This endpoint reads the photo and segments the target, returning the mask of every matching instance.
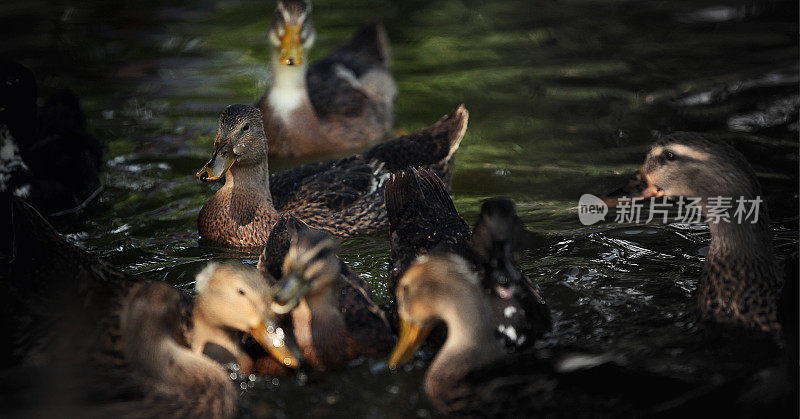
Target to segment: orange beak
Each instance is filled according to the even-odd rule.
[[[286,24],[283,37],[281,39],[280,55],[279,58],[280,62],[287,65],[299,65],[303,63],[303,51],[302,42],[300,38],[301,25],[295,25]]]

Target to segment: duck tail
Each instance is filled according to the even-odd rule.
[[[442,215],[453,215],[458,216],[456,209],[442,181],[434,171],[426,169],[413,169],[406,171],[401,171],[393,174],[387,183],[385,191],[385,200],[388,217],[391,225],[395,226],[400,223],[407,208],[416,205],[423,205],[427,207],[435,207],[444,209],[446,214]]]
[[[432,126],[421,134],[427,134],[431,141],[435,142],[441,150],[446,150],[445,156],[440,160],[440,164],[444,164],[448,175],[452,172],[452,163],[455,152],[457,151],[464,136],[468,125],[469,113],[464,104],[460,104],[456,109],[444,116]]]
[[[363,59],[374,62],[382,67],[387,68],[391,65],[391,51],[385,29],[380,21],[374,20],[364,24],[350,39],[347,43],[340,48],[340,52],[348,52],[351,54],[356,54]]]
[[[396,172],[416,167],[431,169],[443,180],[445,185],[449,185],[453,167],[454,156],[466,132],[469,114],[464,105],[462,104],[428,128],[384,142],[365,152],[364,157],[367,161],[376,160],[385,162],[385,169],[390,172]]]

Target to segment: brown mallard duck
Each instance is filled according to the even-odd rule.
[[[455,153],[467,127],[468,113],[463,105],[426,129],[382,143],[360,154],[339,160],[302,165],[289,170],[269,175],[266,143],[259,110],[245,105],[231,105],[223,112],[213,154],[210,160],[196,175],[202,181],[215,180],[225,176],[225,184],[204,205],[198,217],[198,229],[201,237],[223,245],[247,247],[264,245],[274,224],[282,213],[290,213],[310,226],[338,236],[347,237],[378,231],[388,227],[383,195],[385,181],[390,173],[416,166],[431,168],[449,183]]]
[[[388,354],[394,341],[392,331],[384,313],[372,300],[368,284],[352,272],[347,267],[336,255],[338,246],[336,241],[326,233],[307,227],[301,222],[289,216],[283,216],[272,232],[269,241],[259,260],[258,268],[268,278],[280,278],[284,288],[289,289],[299,300],[288,305],[296,306],[281,324],[288,337],[293,337],[307,366],[316,369],[324,369],[339,366],[356,358],[377,358]],[[259,372],[278,374],[282,371],[276,368],[274,356],[258,360]],[[303,288],[307,289],[302,294],[296,291]]]
[[[445,342],[432,361],[425,375],[424,388],[430,402],[439,414],[472,417],[630,417],[638,414],[646,416],[660,405],[693,388],[693,384],[634,369],[616,362],[609,355],[572,355],[555,360],[540,359],[528,352],[509,353],[495,337],[496,327],[491,313],[491,303],[471,262],[453,253],[421,255],[405,272],[397,284],[397,302],[401,326],[399,340],[389,360],[389,366],[394,369],[410,360],[418,348],[437,324],[443,323],[448,330]]]
[[[426,254],[455,254],[468,261],[472,271],[481,281],[484,291],[490,299],[496,332],[509,348],[519,349],[531,346],[535,340],[551,329],[550,311],[538,288],[515,268],[514,264],[526,233],[511,201],[504,199],[490,199],[482,202],[480,215],[472,231],[459,215],[441,180],[433,172],[413,170],[394,174],[386,186],[386,204],[391,226],[390,230],[391,257],[389,271],[390,289],[395,290],[400,277],[418,256]]]
[[[238,408],[238,394],[225,367],[206,355],[222,356],[220,361],[234,363],[247,370],[253,364],[237,346],[238,332],[246,332],[287,365],[298,366],[298,361],[285,345],[275,325],[275,311],[284,312],[292,308],[274,300],[272,290],[257,270],[240,266],[211,263],[197,277],[195,302],[179,290],[160,281],[138,280],[120,272],[66,241],[32,208],[20,200],[13,200],[13,256],[3,283],[9,291],[4,297],[4,322],[10,337],[4,344],[12,369],[21,368],[24,375],[39,377],[28,389],[23,379],[15,381],[19,405],[6,406],[49,415],[57,413],[107,417],[113,415],[203,417],[232,417]],[[293,297],[287,289],[281,289],[289,297]],[[56,395],[42,398],[42,394]]]
[[[271,84],[256,106],[261,110],[269,147],[269,155],[285,157],[340,151],[363,147],[384,137],[391,129],[393,122],[393,105],[397,89],[389,70],[390,53],[384,29],[379,23],[373,22],[365,25],[346,43],[310,65],[308,63],[308,52],[314,44],[316,33],[312,22],[310,1],[298,0],[280,0],[268,33],[271,49],[270,65],[272,76]]]
[[[709,197],[732,197],[731,208],[720,212],[727,220],[715,217],[709,224],[711,240],[697,293],[698,306],[704,316],[723,323],[730,323],[769,332],[779,331],[778,308],[785,276],[777,264],[773,250],[769,216],[764,202],[760,203],[758,210],[750,219],[740,223],[736,218],[737,199],[754,200],[763,197],[760,185],[752,168],[743,155],[729,145],[702,134],[683,132],[667,136],[654,144],[648,153],[639,175],[622,190],[614,194],[635,197],[700,198],[698,205],[706,217],[709,212]],[[750,221],[757,216],[757,222]]]

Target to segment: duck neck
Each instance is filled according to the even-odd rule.
[[[753,223],[753,217],[739,221],[730,212],[730,221],[709,222],[711,241],[698,288],[698,304],[703,314],[723,322],[742,324],[749,327],[769,331],[778,328],[777,317],[777,306],[783,282],[783,278],[777,267],[772,244],[772,237],[766,208],[761,202],[757,221]]]
[[[245,199],[249,202],[255,203],[259,206],[265,206],[269,212],[275,212],[271,197],[269,174],[268,163],[265,159],[264,163],[238,167],[235,164],[226,174],[226,178],[224,188],[229,189],[233,197]]]
[[[248,374],[252,369],[252,360],[240,348],[236,342],[237,334],[235,330],[226,328],[222,328],[215,325],[201,313],[196,310],[193,314],[193,334],[191,342],[191,348],[194,353],[198,354],[202,354],[206,351],[209,344],[213,344],[223,348],[233,356],[243,372]]]
[[[279,62],[277,52],[273,52],[271,63],[271,71],[273,79],[268,95],[269,106],[280,116],[284,117],[308,101],[306,82],[307,64],[294,65],[290,66]]]
[[[474,298],[461,298],[448,304],[441,305],[441,316],[447,327],[447,339],[433,361],[426,377],[426,390],[433,400],[444,398],[441,393],[455,388],[459,380],[470,371],[484,366],[503,356],[504,352],[495,334],[488,305],[478,296],[470,296]]]
[[[292,312],[293,330],[298,344],[303,351],[305,356],[312,364],[323,365],[331,365],[344,361],[346,345],[345,339],[348,335],[346,324],[338,305],[337,299],[332,289],[328,288],[320,293],[303,298],[298,305]]]

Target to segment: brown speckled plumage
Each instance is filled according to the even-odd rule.
[[[319,269],[328,269],[309,280],[323,282],[322,276],[336,277],[331,284],[321,286],[316,292],[320,294],[331,292],[334,298],[323,307],[309,310],[311,305],[303,301],[281,322],[288,336],[294,337],[307,365],[312,368],[330,368],[361,357],[370,358],[385,356],[390,351],[393,340],[391,329],[383,311],[372,300],[368,285],[334,255],[335,246],[326,234],[312,229],[292,217],[284,216],[276,225],[258,263],[258,267],[269,281],[286,276],[286,266],[295,271],[315,271]],[[257,360],[258,372],[278,375],[289,371],[277,366],[273,359],[261,357]],[[290,246],[294,246],[303,255],[300,261],[286,261]],[[325,243],[322,248],[315,247],[321,243]],[[307,253],[313,248],[314,254]]]
[[[311,19],[311,3],[281,0],[269,30],[269,37],[273,47],[271,59],[272,83],[257,104],[263,115],[263,122],[269,143],[269,155],[274,156],[295,156],[340,151],[362,147],[381,139],[390,131],[393,121],[393,104],[397,89],[389,70],[389,47],[383,27],[377,21],[366,24],[347,42],[309,66],[305,61],[316,36]],[[279,60],[280,39],[289,25],[300,25],[302,29],[299,34],[303,47],[299,63],[289,65]]]
[[[769,216],[756,175],[744,156],[728,144],[699,133],[675,133],[659,141],[651,148],[642,170],[656,189],[662,190],[669,197],[700,197],[704,215],[708,216],[709,198],[718,196],[732,198],[732,208],[724,211],[730,221],[710,221],[711,241],[698,290],[698,306],[703,315],[720,322],[737,324],[769,332],[780,331],[777,315],[780,296],[784,281],[783,272],[778,268],[773,250]],[[749,200],[762,199],[755,224],[750,217],[739,224],[734,214],[739,197]]]
[[[468,113],[462,105],[429,128],[379,144],[361,154],[335,161],[307,164],[269,176],[265,141],[256,109],[243,105],[233,105],[222,114],[218,144],[222,144],[219,139],[229,139],[235,154],[237,148],[241,153],[226,174],[226,183],[201,209],[198,219],[198,229],[201,237],[230,246],[251,246],[264,245],[274,224],[281,215],[289,213],[310,226],[341,237],[347,237],[379,231],[388,227],[383,194],[385,180],[393,172],[411,167],[424,167],[433,169],[442,178],[447,180],[451,177],[454,155],[466,130]],[[238,131],[247,122],[253,127],[243,134]],[[213,166],[217,153],[205,167]]]

